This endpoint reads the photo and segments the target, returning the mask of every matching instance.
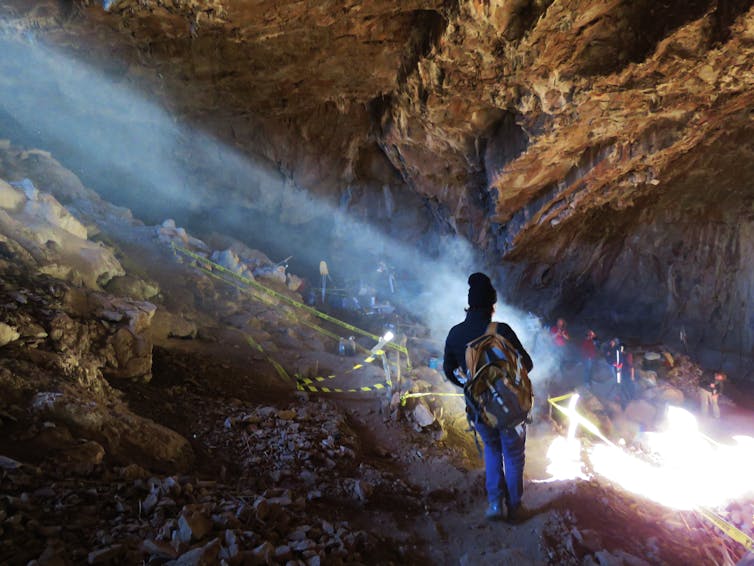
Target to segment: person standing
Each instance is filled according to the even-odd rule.
[[[562,377],[564,373],[566,362],[570,362],[570,356],[568,351],[570,338],[565,319],[561,318],[558,318],[555,325],[550,328],[550,335],[555,347],[558,364],[559,375]]]
[[[482,422],[475,425],[484,443],[485,482],[489,504],[485,516],[491,520],[503,519],[502,502],[506,504],[508,521],[515,524],[526,518],[521,504],[523,493],[523,474],[525,458],[526,423],[513,428],[499,429],[489,427]],[[469,277],[468,305],[465,320],[450,329],[445,344],[443,366],[446,377],[457,386],[463,387],[463,378],[456,373],[459,368],[461,376],[466,376],[467,370],[465,356],[467,344],[485,333],[492,319],[497,298],[496,291],[487,275],[477,272]],[[497,333],[507,339],[519,353],[523,365],[531,372],[533,362],[509,324],[497,322]]]
[[[712,406],[712,414],[715,419],[720,419],[719,398],[720,394],[723,392],[724,384],[727,379],[726,374],[718,371],[714,373],[713,378],[707,378],[702,380],[700,388],[701,411],[703,416],[709,416],[709,407]]]
[[[588,387],[592,387],[593,366],[598,354],[598,349],[596,341],[596,334],[593,330],[589,329],[581,345],[581,350],[584,367],[584,384]]]
[[[634,384],[635,376],[632,364],[630,368],[627,364],[626,354],[623,346],[619,338],[613,338],[608,343],[605,352],[605,359],[612,369],[615,382],[619,388],[619,397],[622,408],[625,409],[628,404],[635,396],[635,389]]]

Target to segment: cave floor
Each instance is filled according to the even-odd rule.
[[[345,374],[354,361],[315,349],[312,337],[277,311],[280,305],[259,304],[173,260],[171,252],[156,248],[146,230],[127,230],[113,237],[126,257],[139,258],[138,269],[160,284],[165,305],[194,321],[201,330],[193,340],[156,336],[151,382],[109,379],[133,412],[175,430],[189,440],[197,457],[189,470],[150,472],[127,462],[107,460],[92,469],[72,471],[41,452],[28,451],[16,439],[24,421],[5,428],[0,453],[24,462],[23,466],[2,469],[2,495],[15,514],[4,516],[4,536],[24,543],[1,547],[10,553],[0,561],[12,564],[125,563],[217,564],[225,551],[227,563],[262,563],[601,564],[719,564],[738,560],[742,551],[693,515],[676,513],[630,495],[601,481],[546,482],[546,450],[557,433],[547,418],[540,418],[528,430],[525,502],[532,516],[520,525],[486,521],[482,462],[457,404],[442,415],[442,425],[419,429],[384,395],[320,395],[298,392],[246,338],[251,335],[287,368],[309,367],[315,358],[319,372]],[[198,505],[212,520],[211,532],[171,546],[186,511]],[[353,378],[359,386],[374,379],[375,373]],[[184,558],[196,550],[197,563]]]

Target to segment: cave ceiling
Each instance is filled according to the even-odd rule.
[[[8,0],[0,7],[4,29],[28,32],[104,69],[113,80],[138,87],[183,119],[268,162],[298,186],[337,203],[345,190],[380,193],[387,185],[399,202],[421,203],[436,229],[468,238],[494,262],[528,262],[529,283],[539,263],[553,266],[569,248],[583,243],[558,281],[594,279],[587,288],[607,282],[611,268],[605,258],[620,260],[632,238],[641,240],[642,226],[659,222],[666,209],[676,207],[688,222],[698,214],[699,203],[713,203],[731,225],[750,215],[752,130],[754,115],[754,11],[751,1],[705,0],[483,0],[259,1],[237,0],[52,0],[42,1]],[[647,246],[666,246],[664,261],[673,261],[673,246],[665,241],[646,241]]]
[[[392,0],[357,2],[137,0],[96,1],[11,1],[3,3],[5,26],[32,29],[52,43],[103,66],[114,79],[135,84],[182,116],[253,154],[263,155],[309,190],[334,198],[349,184],[386,184],[421,195],[455,231],[496,252],[514,256],[532,239],[595,208],[625,209],[647,194],[667,192],[697,161],[687,156],[750,125],[754,22],[749,2],[704,1],[676,2],[581,0],[570,2],[531,0],[449,2]]]

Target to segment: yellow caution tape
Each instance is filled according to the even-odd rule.
[[[252,338],[251,336],[244,334],[244,336],[251,347],[256,349],[263,354],[268,362],[274,367],[277,372],[284,380],[289,382],[292,381],[290,376],[281,364],[275,360],[265,352],[261,345]]]
[[[402,394],[400,398],[400,402],[401,406],[405,406],[408,398],[412,398],[428,396],[440,396],[457,397],[461,397],[464,395],[461,393],[456,393],[434,392],[423,392],[421,393],[406,393]]]
[[[698,508],[698,510],[702,516],[726,534],[731,539],[741,544],[746,550],[750,551],[754,550],[754,539],[753,539],[733,525],[724,520],[724,519],[712,511],[705,508]]]
[[[304,384],[312,384],[316,382],[323,382],[329,380],[337,378],[335,375],[321,376],[316,376],[312,378],[305,377],[298,375],[296,377],[297,382]]]
[[[369,386],[364,386],[356,388],[347,388],[335,387],[317,386],[297,381],[297,389],[301,391],[317,393],[369,393],[384,392],[390,387],[386,382],[376,384]]]
[[[550,398],[548,398],[548,402],[553,405],[561,401],[569,398],[576,394],[574,393],[576,392],[572,392],[567,394],[556,397]]]
[[[594,423],[574,410],[575,414],[571,414],[571,411],[560,406],[558,402],[571,397],[576,394],[574,392],[565,395],[553,398],[548,398],[548,402],[551,406],[556,408],[570,419],[574,419],[584,428],[602,440],[606,443],[614,446],[614,443],[607,438],[599,429]]]
[[[171,244],[174,250],[205,264],[238,280],[265,293],[323,319],[359,334],[373,339],[378,342],[381,337],[347,323],[341,320],[321,312],[288,296],[263,285],[255,280],[244,277],[204,257],[178,245]],[[403,353],[409,358],[409,354],[407,348],[393,342],[388,342],[385,346]],[[410,369],[410,358],[408,362]]]

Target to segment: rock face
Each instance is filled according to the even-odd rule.
[[[752,2],[701,0],[657,3],[631,0],[556,2],[549,0],[490,1],[382,0],[354,3],[243,2],[239,0],[27,2],[12,0],[0,8],[4,28],[22,33],[31,29],[80,58],[104,67],[108,76],[146,91],[188,122],[197,123],[244,151],[266,174],[249,183],[229,166],[198,160],[195,139],[176,140],[207,190],[296,226],[304,233],[325,215],[314,206],[287,206],[302,189],[359,217],[381,223],[389,233],[428,244],[418,237],[429,229],[438,234],[456,233],[472,241],[504,275],[511,299],[545,313],[599,319],[604,326],[650,339],[676,340],[682,326],[693,349],[751,355],[754,339],[751,322],[739,315],[752,307],[751,122],[754,40]],[[12,84],[20,74],[11,58],[0,66],[5,76],[2,95],[21,88],[32,98],[33,86]],[[118,171],[83,180],[106,193],[117,185]],[[33,134],[4,114],[0,122],[10,134],[33,141]],[[63,148],[69,167],[86,170],[70,148]],[[135,190],[128,204],[141,214],[144,199]],[[110,108],[90,109],[104,116]]]

